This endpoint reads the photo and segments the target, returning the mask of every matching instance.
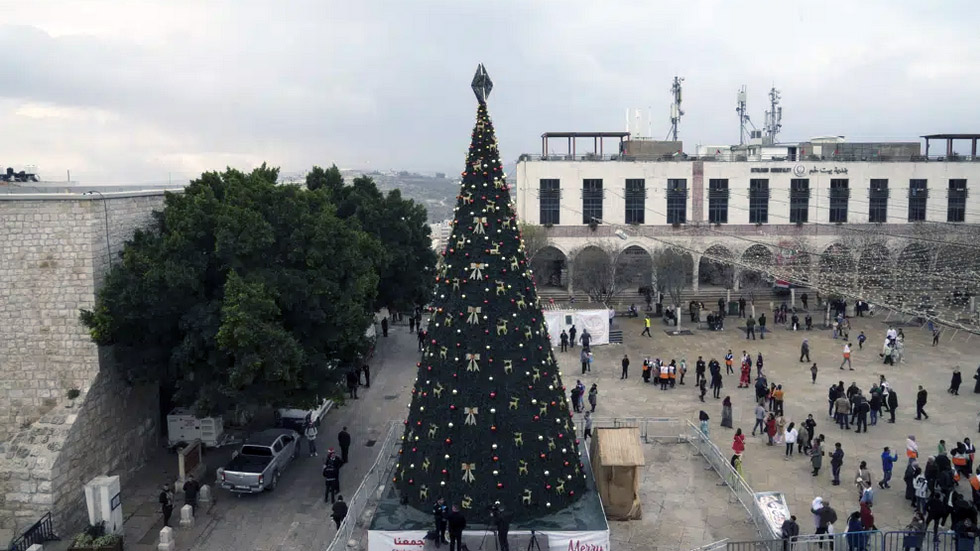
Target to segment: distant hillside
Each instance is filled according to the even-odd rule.
[[[458,181],[452,179],[441,173],[434,176],[429,176],[410,172],[350,171],[344,171],[345,180],[350,181],[355,177],[361,175],[371,177],[382,191],[398,189],[404,197],[412,199],[426,207],[430,223],[452,218],[455,205],[455,198],[458,192]]]

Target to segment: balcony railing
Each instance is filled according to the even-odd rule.
[[[609,161],[632,162],[691,162],[695,161],[714,162],[870,162],[888,163],[893,162],[980,162],[980,156],[959,155],[947,156],[926,156],[922,155],[904,156],[864,156],[848,155],[826,156],[793,156],[766,158],[756,155],[684,155],[640,156],[617,154],[551,154],[547,155],[533,154],[521,154],[518,161],[555,161],[600,162]]]

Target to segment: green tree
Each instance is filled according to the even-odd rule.
[[[372,178],[364,176],[355,178],[351,185],[345,185],[335,167],[326,171],[315,167],[307,176],[307,186],[311,189],[320,189],[337,206],[337,214],[340,218],[357,220],[364,231],[374,236],[382,245],[383,254],[376,259],[375,269],[380,276],[375,304],[376,309],[384,308],[404,310],[430,301],[436,256],[432,249],[426,209],[412,200],[403,198],[399,190],[393,190],[383,195]]]
[[[169,194],[153,228],[135,233],[98,293],[94,310],[80,314],[96,343],[112,347],[128,376],[135,380],[158,380],[175,388],[175,401],[207,413],[224,411],[238,405],[305,404],[336,393],[344,373],[331,368],[337,362],[354,362],[365,347],[363,333],[372,320],[378,278],[373,268],[382,254],[379,242],[353,224],[339,218],[326,195],[293,185],[277,185],[278,170],[263,166],[247,174],[231,169],[221,173],[205,173],[179,194]]]
[[[585,477],[562,381],[528,265],[526,244],[521,240],[509,191],[504,179],[497,144],[485,104],[480,104],[458,201],[451,245],[440,268],[427,341],[412,396],[401,453],[394,477],[401,496],[410,506],[427,513],[440,496],[478,514],[499,500],[518,523],[566,508],[586,491]]]

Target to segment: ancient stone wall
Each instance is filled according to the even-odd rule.
[[[0,196],[0,231],[5,237],[0,243],[0,531],[0,542],[26,528],[48,511],[52,512],[58,532],[67,535],[86,523],[83,484],[99,474],[119,474],[124,482],[136,471],[156,444],[159,431],[158,390],[149,386],[132,386],[122,379],[109,361],[110,354],[94,345],[78,318],[80,310],[94,306],[95,292],[109,263],[108,246],[114,261],[135,228],[149,225],[152,211],[162,209],[163,195],[157,192],[83,196],[71,195]],[[68,400],[69,389],[81,392],[76,400]]]

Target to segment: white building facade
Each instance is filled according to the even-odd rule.
[[[966,226],[980,223],[980,203],[969,191],[980,182],[980,165],[975,156],[938,159],[915,156],[900,160],[830,160],[812,155],[792,155],[789,160],[741,160],[737,156],[688,158],[680,155],[643,160],[622,156],[522,156],[517,166],[513,192],[521,221],[546,227],[551,242],[533,261],[540,285],[573,289],[576,259],[587,249],[601,250],[607,255],[653,258],[664,245],[677,244],[691,257],[690,286],[718,286],[738,289],[744,278],[738,265],[725,274],[704,274],[706,256],[779,262],[780,251],[795,250],[796,261],[817,271],[839,269],[824,261],[832,255],[854,267],[873,264],[887,268],[904,261],[919,265],[938,260],[942,247],[911,239],[928,222]]]

